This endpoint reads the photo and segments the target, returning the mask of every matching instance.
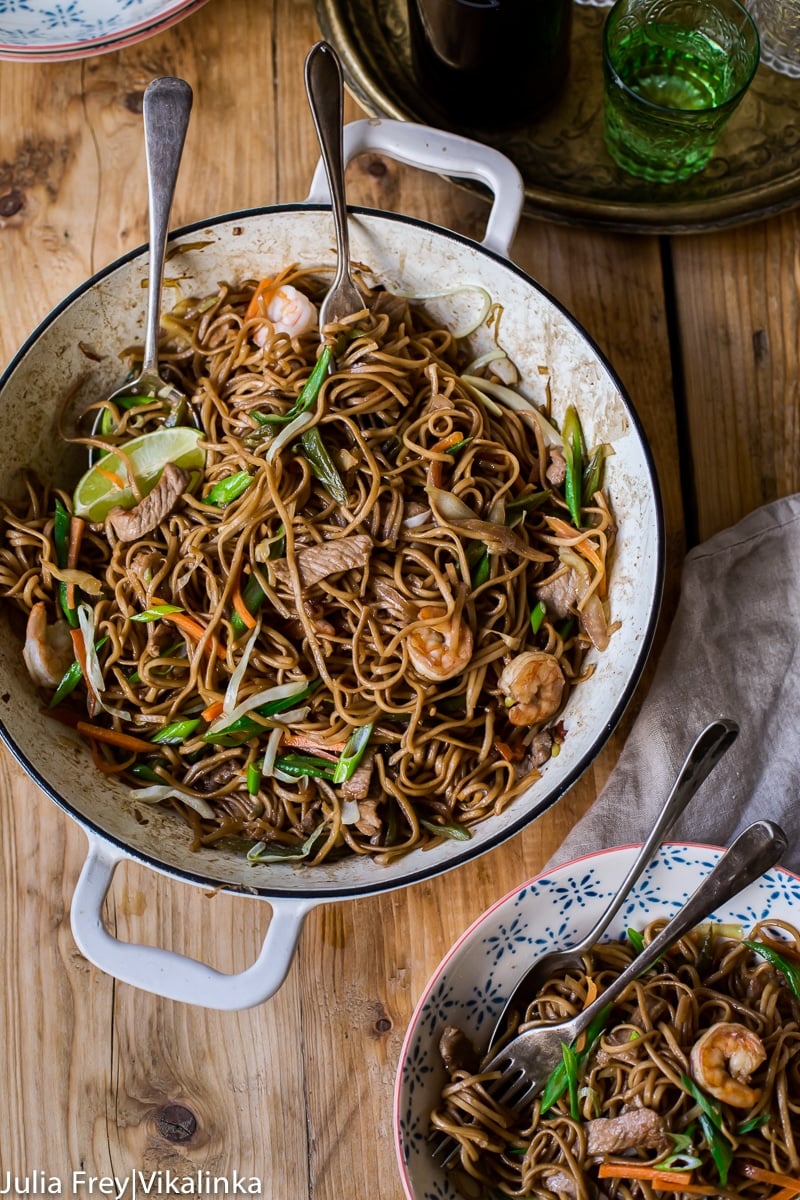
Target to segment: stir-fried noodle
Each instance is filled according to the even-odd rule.
[[[564,1063],[535,1102],[517,1114],[497,1104],[491,1090],[498,1073],[481,1072],[477,1052],[457,1029],[446,1030],[440,1046],[450,1077],[431,1125],[456,1137],[461,1151],[454,1169],[464,1196],[507,1197],[651,1200],[664,1195],[787,1199],[800,1193],[800,933],[782,921],[764,921],[743,940],[738,931],[712,926],[689,935],[628,989],[584,1040],[565,1051]],[[584,968],[553,978],[540,992],[517,1028],[569,1018],[587,1006],[635,957],[638,938],[634,930],[628,942],[599,945],[584,960]],[[650,941],[665,923],[659,920],[645,929],[644,942]]]
[[[468,837],[468,827],[505,807],[533,778],[564,737],[558,718],[570,691],[590,670],[585,651],[608,643],[606,595],[614,525],[601,485],[604,447],[585,447],[577,413],[560,433],[533,405],[502,390],[489,362],[464,380],[464,351],[448,329],[434,326],[420,308],[378,289],[363,312],[326,331],[321,349],[316,307],[325,285],[319,275],[290,268],[275,280],[181,303],[165,318],[161,362],[185,397],[94,404],[68,440],[92,447],[94,469],[73,494],[32,477],[24,504],[5,504],[0,587],[27,615],[26,662],[58,716],[89,740],[98,769],[129,781],[141,800],[170,803],[192,824],[198,846],[234,838],[255,862],[286,856],[313,862],[347,851],[387,860],[443,836]],[[163,454],[158,479],[137,477],[136,439],[144,436],[150,458]]]

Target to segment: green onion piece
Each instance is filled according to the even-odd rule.
[[[283,414],[259,414],[258,419],[261,424],[275,424],[280,425],[287,424],[301,414],[309,410],[315,403],[323,383],[329,372],[333,357],[332,347],[326,346],[320,355],[311,374],[301,390],[292,408]]]
[[[346,489],[339,473],[325,446],[319,430],[316,425],[302,433],[301,440],[304,455],[308,461],[314,475],[323,485],[337,503],[342,504],[346,503],[347,497]]]
[[[716,1166],[721,1186],[726,1187],[728,1173],[733,1160],[733,1148],[722,1130],[722,1115],[718,1104],[709,1097],[686,1075],[681,1075],[681,1084],[697,1103],[701,1110],[699,1120],[702,1132]]]
[[[297,777],[302,777],[306,776],[320,778],[333,782],[334,764],[329,760],[317,756],[300,754],[289,754],[282,756],[278,756],[275,761],[275,768]]]
[[[562,432],[565,462],[566,461],[565,498],[573,523],[577,529],[581,527],[582,476],[583,470],[583,436],[577,411],[571,403],[567,408],[564,419]]]
[[[350,737],[335,766],[333,777],[333,784],[339,784],[345,782],[352,777],[362,758],[369,742],[373,730],[374,722],[369,723],[355,730]]]
[[[265,726],[248,715],[245,714],[229,725],[214,732],[210,731],[202,735],[203,741],[219,745],[237,745],[251,737],[265,732]],[[264,718],[270,718],[282,712],[290,710],[309,697],[321,684],[321,679],[315,679],[301,691],[287,697],[267,702],[253,711]],[[229,743],[229,738],[235,738],[233,742]],[[333,763],[328,763],[328,767],[333,767]]]
[[[689,1171],[698,1168],[702,1165],[702,1159],[696,1152],[693,1144],[692,1137],[689,1133],[670,1133],[666,1135],[672,1143],[671,1147],[665,1152],[665,1156],[655,1161],[652,1165],[659,1170],[682,1170]]]
[[[630,927],[627,931],[627,937],[637,956],[641,954],[645,947],[644,938],[642,934],[637,930]]]
[[[550,489],[546,489],[539,491],[534,491],[519,497],[511,501],[506,504],[506,513],[518,511],[534,511],[543,506],[546,501],[551,497],[552,493]]]
[[[562,641],[567,641],[572,635],[574,629],[575,621],[573,617],[569,617],[558,626],[556,630]]]
[[[737,1135],[743,1135],[761,1128],[770,1121],[770,1112],[763,1112],[738,1126],[735,1131]]]
[[[546,616],[546,606],[543,601],[538,601],[531,612],[530,619],[531,628],[533,633],[537,634],[540,630]]]
[[[800,966],[790,961],[772,947],[756,941],[745,939],[743,944],[768,961],[782,973],[795,999],[800,1000]]]
[[[566,1044],[562,1044],[562,1060],[566,1077],[570,1114],[571,1118],[577,1122],[580,1118],[580,1109],[578,1095],[578,1073],[580,1064],[578,1055],[572,1047]]]
[[[420,824],[435,835],[462,841],[470,840],[472,835],[469,829],[461,825],[453,824],[439,824],[425,820],[420,820]]]
[[[247,790],[250,795],[257,795],[260,789],[262,776],[262,772],[260,764],[256,762],[252,762],[248,764],[246,782]]]
[[[242,591],[242,600],[247,610],[253,615],[257,613],[266,597],[258,578],[255,574],[251,574],[248,579]],[[235,637],[239,638],[247,629],[247,625],[235,610],[231,616],[231,626]]]
[[[224,507],[240,497],[250,486],[253,480],[249,472],[244,470],[232,474],[218,481],[203,500],[204,504],[211,506]]]
[[[451,455],[455,455],[468,446],[472,440],[471,436],[462,439],[446,449],[445,453]]]
[[[55,497],[54,528],[53,534],[57,565],[64,570],[68,564],[69,542],[70,529],[72,517],[60,498]],[[76,609],[70,606],[67,599],[68,593],[68,585],[63,581],[59,581],[57,590],[61,609],[70,626],[74,628],[78,628],[78,619]]]
[[[490,557],[488,551],[484,550],[481,556],[471,574],[471,584],[473,588],[478,588],[487,581],[490,575]]]
[[[543,1090],[540,1110],[543,1115],[556,1104],[567,1088],[569,1083],[567,1072],[562,1056],[562,1062],[555,1067],[548,1079]],[[577,1076],[579,1077],[591,1053],[598,1038],[605,1028],[612,1010],[612,1005],[606,1005],[591,1021],[585,1032],[585,1049],[576,1053],[578,1064]]]
[[[131,615],[130,620],[137,622],[149,622],[157,620],[169,614],[183,612],[184,610],[179,606],[168,604],[164,604],[151,607],[138,614]]]
[[[147,782],[158,783],[162,784],[165,783],[163,776],[159,775],[152,767],[142,763],[137,763],[128,769],[134,776]]]
[[[200,723],[199,718],[181,720],[167,725],[156,734],[151,740],[154,744],[175,745],[182,744],[194,733]]]
[[[54,708],[66,698],[75,688],[82,677],[82,671],[79,662],[75,659],[67,669],[59,683],[48,705],[49,708]],[[95,642],[95,651],[99,650],[109,639],[107,635]]]
[[[594,495],[601,488],[605,460],[610,447],[602,445],[595,450],[583,471],[582,482],[582,502],[586,504],[590,503]]]

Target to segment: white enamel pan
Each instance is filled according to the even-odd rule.
[[[502,308],[500,341],[531,386],[541,387],[540,365],[547,366],[556,420],[570,401],[578,407],[588,444],[612,443],[615,454],[606,463],[606,484],[619,530],[610,589],[611,619],[620,625],[591,679],[573,692],[563,718],[567,733],[560,755],[545,766],[541,779],[505,811],[476,827],[470,841],[447,841],[433,850],[412,853],[384,869],[361,857],[306,869],[281,863],[250,866],[239,853],[219,848],[191,851],[189,832],[173,814],[132,801],[127,786],[96,772],[86,747],[45,713],[23,665],[18,628],[12,631],[7,608],[0,613],[0,736],[44,792],[85,829],[90,851],[75,890],[71,916],[75,941],[88,959],[117,979],[169,998],[219,1009],[238,1009],[258,1004],[276,992],[289,969],[306,914],[319,903],[352,899],[418,882],[471,860],[514,835],[569,790],[603,747],[633,694],[649,650],[659,608],[663,571],[663,527],[657,479],[640,422],[618,379],[593,342],[564,308],[508,259],[524,193],[517,169],[497,151],[460,137],[403,122],[364,120],[345,127],[345,159],[369,150],[433,172],[482,181],[494,196],[483,243],[405,216],[360,208],[350,209],[351,256],[391,290],[414,296],[441,296],[430,304],[456,329],[467,324],[478,293],[454,290],[469,284],[484,289]],[[29,466],[70,487],[86,464],[66,454],[55,433],[57,408],[75,385],[78,410],[120,383],[120,348],[142,339],[147,252],[141,247],[100,272],[67,297],[36,329],[0,379],[0,495],[11,496],[20,485],[20,471]],[[100,912],[117,864],[128,857],[183,882],[268,900],[273,915],[258,959],[243,973],[228,975],[170,950],[121,942],[105,929]],[[335,261],[334,239],[327,184],[320,164],[305,202],[225,215],[176,231],[167,274],[180,279],[183,294],[213,294],[219,281],[261,277],[291,262],[309,265]],[[474,336],[476,351],[491,344],[492,333],[485,328]]]

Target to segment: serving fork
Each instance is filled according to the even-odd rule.
[[[508,997],[497,1020],[488,1044],[488,1052],[504,1037],[511,1014],[524,1013],[546,982],[557,973],[580,965],[583,954],[597,944],[654,855],[668,831],[673,826],[710,773],[736,739],[739,727],[732,720],[714,720],[699,734],[687,755],[659,814],[648,836],[616,893],[593,927],[578,941],[563,949],[552,950],[539,957],[526,969]]]
[[[659,933],[592,1003],[571,1019],[529,1029],[514,1037],[487,1062],[481,1063],[481,1073],[499,1072],[497,1079],[488,1083],[488,1090],[497,1103],[515,1110],[531,1102],[544,1088],[550,1075],[562,1060],[562,1047],[571,1046],[592,1021],[626,989],[630,983],[644,973],[673,945],[777,863],[788,845],[783,829],[772,822],[764,820],[752,824],[737,838],[691,896]],[[441,1165],[446,1166],[454,1159],[459,1149],[458,1142],[448,1134],[441,1133],[433,1136],[431,1154]]]

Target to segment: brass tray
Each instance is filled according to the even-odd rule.
[[[339,51],[348,88],[369,114],[411,120],[453,130],[493,145],[511,157],[524,176],[527,214],[561,223],[599,226],[628,232],[665,233],[694,232],[739,224],[779,212],[800,203],[800,83],[760,65],[754,83],[723,133],[712,160],[702,173],[680,184],[660,185],[637,180],[618,169],[606,152],[602,136],[602,92],[601,33],[607,10],[575,5],[570,74],[557,108],[534,124],[487,133],[454,124],[424,96],[413,78],[408,33],[406,0],[314,0],[321,33]]]

